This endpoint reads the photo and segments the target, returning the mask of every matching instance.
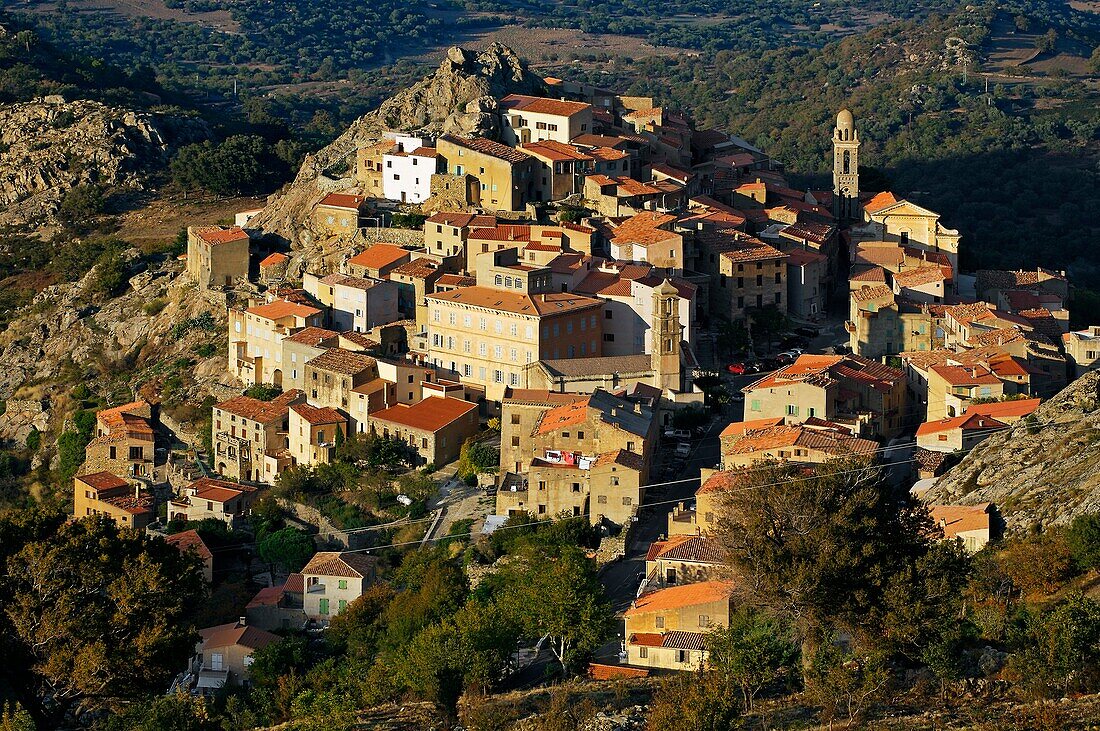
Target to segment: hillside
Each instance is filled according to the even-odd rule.
[[[996,434],[980,444],[959,464],[942,477],[927,499],[934,502],[970,504],[993,502],[998,506],[1010,526],[1021,527],[1035,523],[1065,524],[1077,515],[1100,510],[1100,373],[1093,372],[1079,379],[1039,408],[1032,419],[1019,422],[1010,430]]]

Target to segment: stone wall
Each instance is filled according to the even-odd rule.
[[[376,243],[389,243],[405,247],[414,247],[418,248],[423,246],[424,235],[422,230],[416,230],[396,228],[389,228],[368,227],[359,230],[356,236],[356,243],[362,243],[364,247]]]
[[[473,201],[471,195],[472,187],[471,176],[465,175],[441,174],[432,174],[430,189],[431,195],[424,205],[425,210],[442,211],[458,211],[465,210]]]

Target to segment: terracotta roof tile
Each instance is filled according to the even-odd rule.
[[[195,551],[199,558],[205,561],[212,559],[213,555],[202,539],[198,532],[193,529],[169,535],[165,539],[168,543],[177,547],[180,551],[185,553],[191,550]]]
[[[445,141],[460,147],[514,164],[522,163],[531,159],[529,156],[507,145],[484,138],[460,138],[445,134],[439,141]]]
[[[353,195],[337,193],[332,193],[325,196],[317,205],[326,207],[353,210],[359,210],[365,201],[365,197],[361,195]]]
[[[313,347],[323,347],[324,343],[336,339],[339,334],[335,331],[310,326],[301,329],[291,335],[284,338],[284,342],[292,342],[307,345]]]
[[[347,264],[372,269],[380,269],[395,263],[408,260],[411,255],[410,251],[396,245],[385,243],[375,243],[350,259]]]
[[[929,505],[928,508],[932,518],[942,530],[945,538],[953,538],[963,532],[987,529],[991,529],[992,507],[991,503],[982,503],[973,506],[955,505]]]
[[[311,425],[321,425],[346,423],[346,418],[333,408],[327,407],[320,408],[304,404],[296,404],[289,408]]]
[[[308,318],[320,314],[320,309],[285,300],[276,300],[266,304],[248,308],[247,313],[266,319],[277,320],[291,316],[303,318]]]
[[[644,595],[636,599],[631,608],[623,614],[627,618],[648,613],[671,610],[720,601],[729,598],[733,590],[733,582],[723,581],[707,581],[681,585],[658,590]]]
[[[97,491],[124,488],[129,486],[128,482],[110,472],[104,471],[82,475],[77,476],[75,479],[80,481]]]
[[[603,306],[602,301],[590,297],[568,293],[531,294],[504,291],[482,286],[460,288],[449,292],[429,294],[426,299],[442,302],[455,302],[465,305],[509,312],[515,314],[535,316],[551,316],[556,314]]]
[[[231,227],[209,226],[207,227],[200,227],[192,229],[194,234],[209,245],[214,246],[249,239],[248,234],[241,227],[235,226]]]
[[[279,265],[289,260],[288,256],[280,252],[274,252],[263,259],[258,265],[262,268],[266,268]]]
[[[364,553],[340,552],[317,552],[300,572],[303,575],[317,575],[329,577],[368,578],[375,572],[378,558]]]
[[[305,366],[346,375],[355,375],[376,368],[377,362],[373,357],[340,348],[331,348],[306,362]]]
[[[569,117],[587,110],[592,109],[592,105],[585,103],[559,100],[555,99],[515,94],[510,94],[499,101],[503,109],[539,114]]]
[[[477,410],[477,405],[457,398],[430,396],[413,405],[398,404],[370,415],[369,419],[397,424],[422,431],[435,432]]]

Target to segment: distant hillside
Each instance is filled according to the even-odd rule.
[[[1094,372],[1080,378],[1038,409],[1033,418],[1019,422],[1010,430],[996,434],[983,442],[956,466],[943,476],[927,498],[932,502],[970,504],[994,502],[1011,526],[1027,526],[1035,523],[1066,524],[1076,515],[1100,511],[1100,373]]]

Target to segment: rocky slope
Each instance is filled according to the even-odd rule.
[[[68,191],[76,185],[94,183],[114,188],[139,188],[146,182],[148,173],[163,168],[167,161],[169,146],[177,132],[184,131],[186,136],[199,136],[201,125],[118,108],[87,100],[66,101],[59,95],[27,102],[0,105],[0,226],[40,224],[49,220]]]
[[[334,142],[305,159],[293,183],[271,198],[265,209],[250,224],[283,238],[299,249],[321,249],[326,242],[317,240],[320,234],[309,229],[309,210],[323,195],[336,190],[354,191],[355,149],[380,139],[383,131],[423,132],[433,136],[445,133],[494,137],[497,132],[495,115],[496,99],[510,93],[541,93],[544,88],[542,80],[531,72],[511,49],[497,42],[478,53],[458,47],[451,47],[434,73],[383,103],[378,109],[359,118]]]
[[[1012,429],[996,434],[982,443],[939,480],[926,499],[933,502],[971,504],[991,501],[998,506],[1010,527],[1026,526],[1034,523],[1059,524],[1068,522],[1081,513],[1100,511],[1100,373],[1090,373],[1074,382],[1036,411],[1034,420],[1017,422]]]

